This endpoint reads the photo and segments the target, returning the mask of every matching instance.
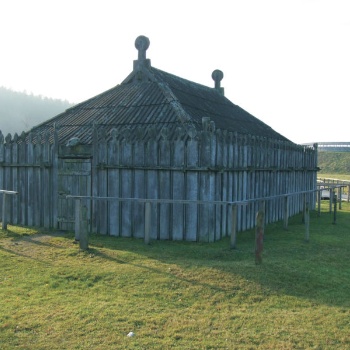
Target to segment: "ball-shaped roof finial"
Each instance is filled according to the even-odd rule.
[[[142,36],[138,36],[135,41],[135,46],[138,51],[138,59],[141,60],[145,60],[146,58],[146,51],[149,47],[150,43],[150,41],[146,36],[140,35]]]
[[[220,83],[224,76],[223,72],[220,70],[214,70],[212,73],[212,79],[214,80],[215,84],[215,88],[220,88]]]

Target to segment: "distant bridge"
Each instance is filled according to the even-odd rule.
[[[350,142],[318,142],[318,150],[325,151],[348,152],[350,152]],[[305,143],[302,145],[311,146],[312,146],[316,143]]]

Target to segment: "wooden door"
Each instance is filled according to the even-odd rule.
[[[58,184],[58,225],[59,229],[64,230],[74,231],[75,215],[75,199],[66,198],[66,195],[91,196],[91,159],[68,158],[61,158],[59,161]],[[83,204],[87,206],[88,210],[88,219],[90,222],[91,205],[90,200],[84,200]]]

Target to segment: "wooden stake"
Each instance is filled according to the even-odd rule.
[[[81,250],[87,250],[88,248],[88,229],[87,212],[87,208],[85,205],[81,207],[81,221],[80,226],[79,245]]]
[[[237,224],[237,205],[232,205],[231,210],[232,221],[231,224],[231,234],[230,247],[231,249],[235,249],[236,247],[236,239],[237,234],[236,230]]]
[[[75,202],[75,240],[78,241],[79,241],[80,236],[80,232],[81,216],[81,201],[80,199],[76,199]]]
[[[333,220],[332,224],[336,224],[337,214],[337,196],[334,192],[333,196],[334,206],[334,211]]]
[[[151,220],[151,204],[150,202],[146,202],[145,205],[145,228],[144,239],[144,243],[148,245],[150,242],[150,238]]]
[[[305,241],[308,242],[309,242],[309,204],[310,203],[306,202],[305,207],[305,220],[304,218],[305,226]]]
[[[284,201],[284,229],[287,230],[288,228],[288,223],[289,207],[289,203],[288,196],[285,196]]]
[[[260,210],[259,210],[257,214],[256,222],[255,243],[255,263],[257,264],[261,264],[262,262],[263,241],[264,233],[264,211]]]
[[[2,228],[3,230],[7,230],[7,218],[6,213],[7,215],[6,210],[6,194],[7,193],[3,192],[3,199],[2,216]]]

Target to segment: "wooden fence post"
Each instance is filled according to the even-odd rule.
[[[309,214],[309,204],[307,201],[305,204],[304,220],[305,224],[305,241],[308,242],[309,242],[309,223],[310,219]]]
[[[79,246],[81,250],[87,250],[88,248],[88,227],[87,212],[87,208],[84,204],[84,206],[81,206],[81,212],[80,216],[81,218],[80,229],[79,242]]]
[[[289,208],[289,203],[288,196],[285,196],[284,199],[284,229],[287,230],[288,228],[288,224]]]
[[[236,248],[237,224],[237,205],[232,205],[231,208],[231,215],[232,219],[231,224],[231,234],[230,247],[231,249],[235,249]]]
[[[266,209],[266,201],[264,200],[262,200],[259,205],[259,211],[262,211],[263,213],[263,220],[262,225],[263,223],[263,228],[265,227],[265,223]]]
[[[145,228],[144,239],[144,243],[148,245],[150,243],[150,239],[151,221],[151,204],[150,202],[146,202],[145,205]]]
[[[339,197],[338,196],[339,200],[339,210],[343,209],[342,208],[342,187],[339,187],[338,191]]]
[[[329,211],[331,214],[332,210],[333,194],[333,188],[329,188]]]
[[[2,228],[3,230],[7,230],[7,218],[6,201],[6,194],[7,193],[3,192],[3,197],[2,214]]]
[[[263,241],[264,235],[264,212],[263,210],[259,210],[257,214],[256,222],[255,241],[255,263],[257,264],[261,264],[262,262]]]
[[[80,199],[76,199],[75,202],[75,240],[78,241],[79,241],[80,237],[80,233],[81,227],[80,228],[81,222],[81,201]]]
[[[334,209],[333,220],[332,224],[336,224],[337,210],[337,196],[334,192],[333,197],[334,205]]]
[[[306,193],[304,193],[303,196],[303,212],[302,219],[302,223],[305,223],[306,211],[306,203],[307,205],[306,198]]]

